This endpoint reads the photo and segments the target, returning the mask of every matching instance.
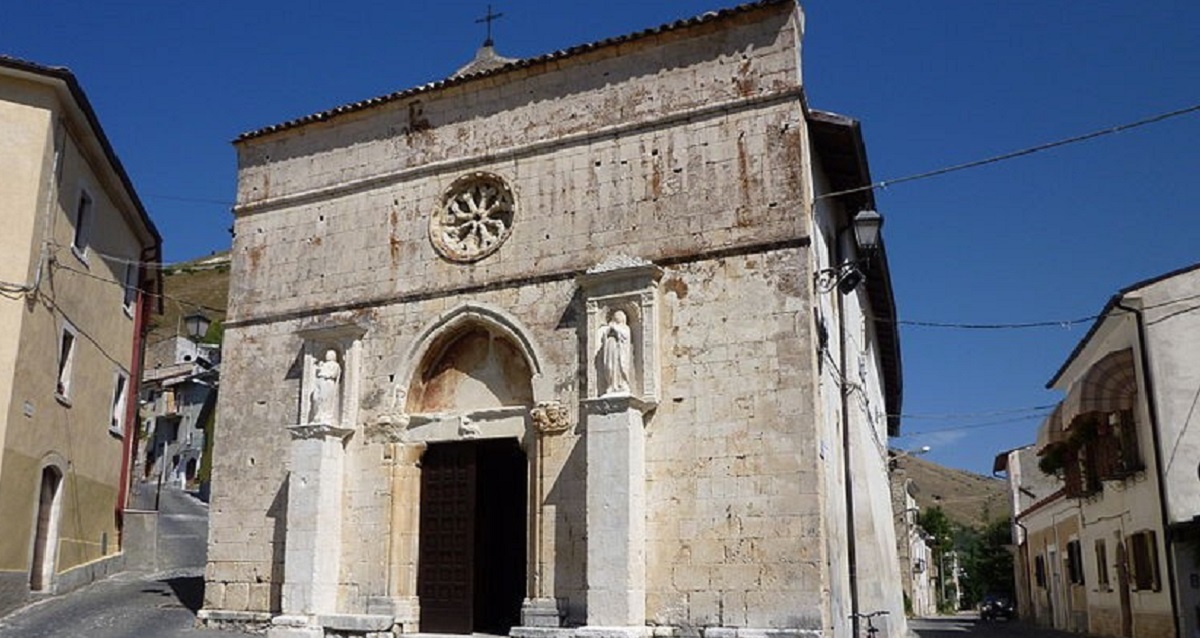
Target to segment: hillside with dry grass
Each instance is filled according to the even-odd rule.
[[[897,460],[896,472],[902,472],[913,481],[915,488],[913,492],[919,506],[924,510],[940,506],[952,521],[962,525],[979,528],[988,522],[1009,517],[1011,513],[1006,481],[944,466],[920,458],[908,456]]]
[[[185,333],[181,318],[197,311],[203,312],[212,322],[224,321],[227,304],[229,280],[229,255],[227,251],[183,263],[173,265],[163,271],[163,287],[162,314],[153,314],[151,318],[151,331],[148,337],[148,343],[152,344],[164,338]]]

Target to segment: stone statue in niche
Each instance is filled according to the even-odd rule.
[[[624,310],[616,310],[612,314],[608,323],[600,328],[598,338],[600,345],[598,360],[598,367],[601,396],[631,394],[633,359],[631,332]]]
[[[338,392],[342,369],[337,359],[337,352],[331,349],[326,351],[324,359],[315,366],[315,380],[311,396],[310,413],[311,417],[310,422],[334,425],[338,425],[335,412],[338,400]]]

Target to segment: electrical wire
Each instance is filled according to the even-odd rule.
[[[1200,309],[1200,305],[1193,305],[1179,310],[1174,311],[1146,322],[1146,326],[1157,324],[1181,315],[1190,313]]]
[[[1188,295],[1170,299],[1154,304],[1150,304],[1142,306],[1142,310],[1154,309],[1187,301],[1200,298],[1200,293]]]
[[[1069,328],[1075,325],[1089,323],[1100,317],[1099,314],[1086,317],[1064,320],[1056,320],[1020,323],[960,323],[907,320],[895,320],[896,325],[919,327],[950,328],[972,330],[1024,329],[1050,327]],[[878,321],[887,321],[882,319]]]
[[[977,429],[1025,422],[1034,419],[1044,418],[1047,414],[1032,414],[1027,416],[1009,419],[999,420],[973,424],[932,429],[909,433],[900,435],[893,438],[902,439],[916,437],[931,434]]]
[[[158,199],[185,202],[194,203],[200,203],[220,205],[231,207],[236,203],[230,200],[221,200],[210,198],[179,196],[156,194],[150,194],[142,194],[142,197],[152,199]]]
[[[892,323],[903,326],[973,330],[1025,329],[1053,327],[1068,329],[1076,325],[1089,323],[1105,315],[1092,315],[1078,318],[1061,320],[1052,320],[1018,323],[968,323],[913,320],[892,320],[884,318],[875,318],[879,322]],[[1143,306],[1143,310],[1159,308],[1199,298],[1199,293],[1166,300],[1155,304]],[[1181,309],[1177,311],[1149,321],[1148,326],[1180,315],[1200,309],[1200,304]]]
[[[1039,411],[1052,410],[1059,404],[1055,403],[1021,408],[1017,408],[991,411],[968,413],[917,414],[888,415],[894,417],[921,420],[960,420],[996,416],[1000,416]]]
[[[203,310],[223,315],[227,314],[227,309],[217,308],[193,302],[162,293],[156,293],[148,291],[143,291],[146,296],[165,299],[191,308]],[[73,268],[62,264],[58,262],[52,262],[53,266],[58,269],[63,270],[87,277],[112,285],[124,288],[125,284],[121,282],[91,274],[91,273]]]
[[[1000,162],[1109,135],[1200,111],[1200,104],[1158,114],[1135,121],[1106,128],[985,158],[892,179],[878,181],[867,185],[819,195],[814,200],[827,199],[845,195],[885,188],[892,185],[925,179]]]
[[[83,337],[95,347],[103,357],[115,364],[123,370],[128,363],[123,361],[109,353],[97,339],[83,329],[74,321],[70,318],[60,305],[57,304],[53,298],[47,295],[43,297],[44,301],[51,309],[59,314],[63,320],[70,324],[72,331]]]
[[[89,247],[87,252],[97,255],[108,262],[126,265],[133,265],[142,267],[152,270],[169,271],[182,268],[190,270],[205,270],[225,268],[229,266],[229,257],[222,258],[215,255],[183,262],[174,262],[168,263],[143,261],[105,253]],[[60,250],[68,247],[51,241],[50,246]],[[220,259],[216,262],[211,264],[197,264],[206,259]]]
[[[1172,448],[1170,457],[1166,465],[1168,472],[1174,463],[1176,455],[1187,431],[1192,423],[1192,418],[1195,413],[1197,405],[1200,401],[1200,387],[1198,387],[1196,392],[1193,397],[1187,416]]]

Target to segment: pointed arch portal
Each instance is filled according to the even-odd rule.
[[[517,321],[499,310],[470,303],[439,317],[419,335],[407,358],[405,411],[416,421],[430,424],[410,430],[429,445],[421,458],[416,583],[422,633],[506,633],[519,622],[527,581],[530,464],[523,447],[530,409],[535,403],[535,383],[540,376],[540,356]]]

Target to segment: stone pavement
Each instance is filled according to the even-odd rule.
[[[977,614],[973,612],[964,612],[957,615],[915,619],[909,621],[910,635],[915,638],[1088,638],[1085,634],[1073,633],[1037,627],[1019,620],[986,622],[980,621]]]
[[[205,550],[207,531],[207,506],[189,495],[175,488],[164,487],[161,497],[158,533],[159,569],[151,574],[128,571],[60,596],[48,597],[0,618],[0,638],[114,638],[149,636],[167,638],[215,638],[242,635],[193,627],[195,616],[203,601]]]

